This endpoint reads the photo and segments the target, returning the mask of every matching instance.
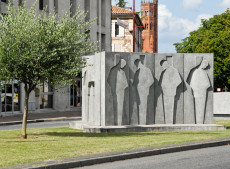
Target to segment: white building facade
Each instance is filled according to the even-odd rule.
[[[112,39],[112,52],[141,52],[142,50],[142,36],[143,24],[141,20],[141,19],[137,13],[135,15],[135,51],[133,51],[133,14],[132,10],[127,9],[118,7],[116,6],[112,6],[112,29],[111,33]],[[124,23],[125,25],[129,25],[125,28],[119,24],[119,22]]]

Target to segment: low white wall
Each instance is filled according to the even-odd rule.
[[[214,99],[213,97],[214,101],[213,100],[214,104],[214,114],[216,115],[220,115],[220,114],[224,115],[228,115],[229,114],[230,116],[230,92],[218,92],[214,93]]]

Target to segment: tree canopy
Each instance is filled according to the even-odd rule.
[[[122,8],[126,8],[125,7],[127,3],[127,2],[124,1],[126,0],[118,0],[118,3],[115,5]]]
[[[28,111],[28,101],[30,92],[35,89],[37,85],[39,85],[41,81],[47,82],[52,85],[60,85],[65,86],[71,83],[85,65],[85,60],[81,57],[85,54],[96,50],[95,43],[91,42],[89,36],[86,32],[90,25],[90,22],[85,22],[85,12],[78,10],[74,16],[70,18],[68,11],[64,17],[60,17],[54,12],[48,14],[47,12],[43,11],[40,14],[36,13],[35,5],[29,9],[24,6],[17,7],[9,3],[7,15],[3,16],[0,22],[0,80],[8,82],[14,80],[18,80],[18,82],[24,84],[25,96],[25,101],[23,125],[22,137],[26,139],[26,123]]]
[[[202,23],[198,30],[191,32],[189,37],[187,37],[179,43],[174,44],[178,53],[214,53],[214,82],[215,88],[222,88],[226,87],[230,89],[230,11],[228,8],[225,12],[219,15],[215,15],[211,18],[207,20],[202,20]]]

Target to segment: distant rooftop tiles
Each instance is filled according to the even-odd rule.
[[[112,6],[112,14],[132,14],[132,10],[130,10],[123,8],[115,6]]]

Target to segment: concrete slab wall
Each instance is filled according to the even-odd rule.
[[[104,53],[98,53],[94,56],[89,57],[88,62],[91,66],[83,70],[83,89],[83,112],[83,120],[97,126],[110,126],[133,125],[171,124],[212,124],[213,118],[213,54],[161,54],[139,53],[127,53],[108,52]],[[94,101],[90,100],[92,91],[91,92],[92,80],[94,83]],[[92,117],[89,112],[94,115]]]
[[[58,87],[55,91],[54,89],[53,100],[53,109],[55,110],[62,111],[66,111],[70,110],[70,94],[69,87]]]
[[[213,94],[214,110],[214,115],[230,115],[230,106],[229,102],[230,98],[230,92],[218,92],[220,93],[215,93]]]

